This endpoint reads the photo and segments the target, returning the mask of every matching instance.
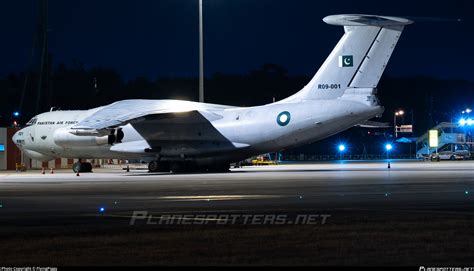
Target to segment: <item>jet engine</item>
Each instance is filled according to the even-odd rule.
[[[124,134],[121,127],[117,129],[113,129],[110,131],[110,135],[108,137],[108,144],[112,145],[115,144],[122,143],[123,137],[124,139]]]
[[[109,144],[109,136],[92,136],[88,135],[88,136],[75,135],[66,130],[61,129],[54,132],[54,142],[58,145],[65,147],[81,147],[106,145]]]

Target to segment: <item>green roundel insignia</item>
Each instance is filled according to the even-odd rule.
[[[291,115],[288,111],[284,111],[279,114],[277,118],[277,122],[280,126],[284,126],[288,125],[291,119]]]

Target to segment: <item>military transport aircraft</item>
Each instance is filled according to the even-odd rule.
[[[405,26],[414,22],[405,18],[356,14],[352,15],[331,15],[322,20],[327,23],[344,27],[344,35],[311,81],[301,90],[292,96],[275,103],[253,107],[238,107],[177,100],[125,100],[97,108],[81,111],[51,111],[36,116],[14,135],[13,140],[29,157],[42,161],[48,161],[58,157],[80,159],[72,168],[76,171],[91,171],[91,165],[82,161],[88,159],[140,159],[149,161],[149,171],[154,172],[227,171],[230,163],[263,153],[274,152],[320,140],[365,122],[382,114],[384,110],[376,96],[378,83]]]

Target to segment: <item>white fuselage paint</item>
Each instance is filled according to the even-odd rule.
[[[379,106],[351,100],[336,99],[332,100],[321,100],[296,103],[276,103],[262,106],[246,108],[238,108],[232,107],[221,109],[217,109],[212,112],[222,117],[209,123],[230,142],[237,142],[244,147],[221,152],[217,156],[230,161],[238,160],[251,155],[282,150],[292,147],[317,141],[347,129],[376,116],[381,114],[383,109]],[[143,150],[135,152],[123,152],[111,150],[112,145],[97,139],[97,136],[78,136],[68,133],[74,125],[98,110],[98,108],[84,111],[57,111],[44,113],[35,117],[36,123],[21,130],[15,134],[13,141],[29,155],[36,159],[45,161],[60,157],[64,158],[103,159],[119,158],[123,159],[150,158],[155,154],[146,154]],[[209,154],[205,150],[200,153],[194,149],[185,149],[173,150],[173,148],[166,148],[161,151],[160,155],[164,157],[181,155],[195,157],[195,159],[209,159]],[[124,134],[122,144],[137,142],[145,144],[146,140],[129,124],[122,127]],[[78,143],[58,144],[58,134],[65,134],[77,139]],[[289,112],[291,116],[287,125],[283,126],[278,123],[288,121],[277,117],[282,112]],[[187,102],[190,110],[198,103]]]

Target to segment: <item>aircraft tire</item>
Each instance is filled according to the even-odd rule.
[[[156,161],[151,161],[148,166],[149,172],[170,172],[170,166],[168,162],[162,162],[158,161],[154,160]]]
[[[159,162],[155,160],[156,161],[151,161],[148,166],[149,172],[159,172],[160,167]]]
[[[92,165],[91,163],[87,163],[77,162],[75,163],[74,163],[72,168],[74,172],[75,173],[81,172],[79,173],[88,172],[92,172]]]
[[[74,173],[82,172],[81,171],[81,169],[82,167],[80,162],[75,162],[77,163],[74,163],[72,168]]]

